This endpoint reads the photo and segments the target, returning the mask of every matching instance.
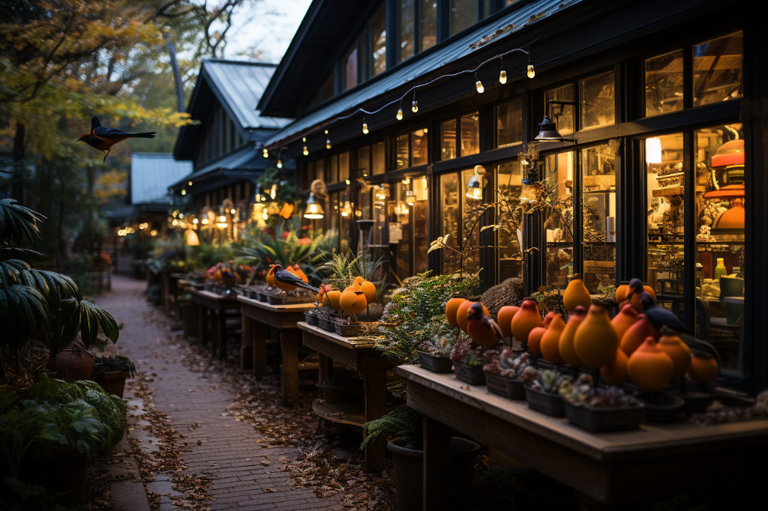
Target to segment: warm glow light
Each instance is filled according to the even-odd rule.
[[[191,187],[193,184],[192,180],[191,182],[190,180],[188,183],[188,187],[189,186]]]
[[[263,156],[264,158],[268,158],[269,156],[268,150],[269,149],[265,148],[263,150]]]
[[[403,118],[403,113],[402,108],[399,108],[396,116],[397,120],[402,120]]]
[[[413,191],[409,190],[406,194],[406,204],[409,206],[414,206],[415,204],[416,199],[415,194]]]
[[[154,237],[155,236],[158,234],[157,230],[154,230],[154,229],[150,231],[150,235]]]
[[[482,198],[482,189],[478,187],[479,188],[470,188],[467,193],[466,196],[471,199],[476,200],[481,200]]]
[[[177,226],[178,224],[178,222],[175,218],[172,222],[172,226]]]
[[[363,135],[364,134],[368,134],[369,132],[368,126],[366,122],[364,122],[362,128]]]
[[[347,217],[351,215],[353,211],[351,204],[349,200],[345,201],[343,206],[341,209],[341,214],[343,217]]]
[[[221,215],[220,217],[219,215],[218,221],[221,223],[226,223],[226,217],[225,215]]]
[[[283,164],[282,165],[282,161],[283,160],[279,159],[277,161],[277,167],[278,169],[282,168]]]
[[[417,113],[418,111],[418,101],[414,100],[413,99],[412,106],[412,111],[413,113]]]
[[[217,227],[222,230],[227,228],[228,224],[225,222],[219,222],[221,223],[217,223]]]
[[[409,177],[405,177],[402,181],[402,184],[407,185],[411,184],[410,183],[410,179]]]
[[[329,137],[326,141],[326,149],[331,149],[332,145]]]
[[[198,224],[198,219],[196,218],[194,219],[193,220],[193,224],[196,225]]]
[[[309,154],[308,148],[306,144],[306,137],[303,137],[302,141],[304,142],[303,151],[303,155],[306,156]]]
[[[505,70],[503,68],[500,73],[499,80],[500,83],[502,84],[506,84],[507,80],[507,74]]]
[[[390,194],[389,193],[389,189],[383,184],[382,184],[377,188],[375,196],[377,200],[384,200],[388,198],[389,198]]]
[[[236,210],[235,209],[231,209],[230,212],[233,216],[234,215],[236,214]]]
[[[662,163],[662,153],[661,140],[658,138],[650,138],[646,140],[646,163],[651,164],[658,164]]]
[[[185,236],[186,240],[186,245],[189,246],[199,246],[200,244],[198,236],[194,231],[190,229],[190,230],[187,231]]]
[[[323,213],[321,208],[319,204],[308,204],[305,212],[304,217],[310,219],[319,219],[323,218]]]
[[[263,220],[268,220],[268,211],[265,209],[264,208],[262,216]]]
[[[484,91],[484,87],[481,81],[477,79],[476,84],[476,88],[478,93],[483,93]]]
[[[207,225],[209,222],[210,221],[206,218],[202,219],[202,225]]]
[[[533,79],[535,76],[535,70],[533,65],[531,64],[530,63],[527,67],[527,74],[528,78]]]

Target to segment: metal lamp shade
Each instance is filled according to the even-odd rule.
[[[540,130],[539,134],[536,136],[535,140],[540,141],[553,141],[562,142],[563,138],[557,130],[555,122],[545,115],[541,123],[539,124]]]
[[[324,212],[322,207],[320,203],[318,203],[314,195],[315,194],[311,194],[307,201],[307,206],[304,213],[304,217],[310,219],[322,219],[324,216]]]

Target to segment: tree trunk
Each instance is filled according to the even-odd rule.
[[[23,194],[24,188],[23,184],[24,180],[24,166],[23,162],[25,154],[25,125],[17,121],[16,126],[16,131],[13,144],[12,157],[14,161],[13,169],[12,190],[12,197],[20,203],[23,203],[24,199]]]
[[[177,106],[178,112],[182,113],[185,111],[184,100],[184,94],[183,85],[177,60],[175,46],[171,40],[166,43],[169,52],[170,60],[173,71],[177,97]]]

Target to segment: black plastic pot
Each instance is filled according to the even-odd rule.
[[[263,303],[267,303],[268,301],[268,295],[267,295],[260,293],[256,293],[256,300]]]
[[[318,326],[324,330],[327,331],[331,332],[335,332],[334,325],[327,320],[323,318],[318,318]]]
[[[578,406],[572,404],[566,400],[564,400],[565,415],[571,423],[591,432],[602,432],[628,430],[638,428],[645,411],[645,407],[641,405],[635,407],[623,408],[599,408],[589,407],[584,405]]]
[[[511,399],[520,400],[526,399],[523,382],[519,379],[502,376],[486,372],[485,374],[487,387],[489,392]]]
[[[268,303],[272,305],[284,305],[287,299],[283,296],[275,296],[269,295],[268,298]]]
[[[657,392],[643,392],[635,394],[635,398],[642,402],[646,408],[645,419],[650,422],[666,423],[678,421],[685,402],[682,398],[671,393],[663,391]]]
[[[561,396],[541,391],[525,385],[525,394],[529,408],[554,417],[561,417],[565,416],[564,401]]]
[[[454,362],[454,367],[456,378],[471,385],[486,385],[486,379],[484,371],[482,370],[482,366],[475,367],[459,362]]]
[[[318,317],[313,314],[309,314],[305,313],[304,316],[305,316],[305,320],[308,325],[317,326],[318,324]]]
[[[361,325],[357,324],[343,324],[334,323],[333,325],[335,333],[342,336],[347,337],[355,337],[359,335],[361,329]]]
[[[683,411],[690,413],[705,413],[708,407],[714,402],[715,396],[713,393],[693,391],[687,391],[684,393],[678,394],[684,401]]]
[[[397,445],[393,442],[388,442],[387,447],[392,456],[394,468],[397,494],[398,511],[421,511],[423,504],[423,450],[410,449]],[[466,481],[471,480],[475,456],[481,446],[474,441],[452,436],[449,473],[453,476]]]
[[[453,362],[450,358],[444,357],[440,357],[424,352],[418,352],[421,366],[429,371],[437,373],[448,373],[453,371]]]

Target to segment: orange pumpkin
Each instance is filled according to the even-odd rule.
[[[366,298],[368,304],[376,303],[376,297],[377,291],[375,285],[371,282],[367,281],[363,281],[360,286]]]
[[[628,381],[629,377],[627,369],[628,359],[627,357],[621,349],[617,349],[614,359],[606,365],[600,368],[600,373],[603,379],[608,383],[612,385],[621,385]]]
[[[362,312],[367,306],[365,295],[362,291],[357,291],[347,290],[342,293],[339,302],[339,304],[342,310],[350,314],[356,314]]]
[[[620,343],[620,349],[629,357],[644,341],[649,336],[653,336],[652,328],[643,314],[639,314],[634,324],[629,327],[622,337]]]
[[[511,323],[511,327],[514,337],[519,341],[527,344],[529,332],[535,327],[544,326],[535,300],[531,298],[526,298],[523,302],[520,309],[513,318]]]
[[[545,359],[555,364],[561,364],[565,362],[559,351],[559,339],[566,325],[562,318],[562,314],[557,314],[551,322],[550,326],[542,336],[540,344],[540,349]]]
[[[499,311],[497,317],[499,326],[505,336],[508,337],[512,336],[511,323],[514,316],[520,309],[519,307],[515,306],[503,306]]]
[[[693,354],[688,372],[688,374],[694,382],[704,385],[713,381],[716,379],[719,373],[719,368],[716,360],[707,352],[697,350],[693,352]]]
[[[559,352],[567,364],[573,367],[579,367],[584,365],[576,353],[574,345],[575,334],[580,324],[586,317],[587,312],[584,307],[578,306],[570,316],[565,328],[560,336],[559,345]]]
[[[638,314],[631,305],[626,305],[621,310],[612,320],[611,322],[620,340],[626,332],[637,320]]]
[[[651,336],[648,336],[637,350],[635,350],[629,358],[627,369],[631,381],[644,390],[649,391],[657,391],[662,389],[673,377],[674,367],[672,360],[659,348]]]
[[[528,348],[532,354],[538,356],[542,356],[541,345],[541,341],[543,336],[547,330],[545,327],[541,326],[540,327],[536,327],[531,330],[528,335]]]
[[[339,310],[340,308],[340,300],[342,293],[338,290],[331,290],[326,293],[323,302],[324,305],[329,306],[334,309]]]
[[[658,342],[658,347],[667,354],[672,361],[674,366],[674,370],[673,377],[678,377],[683,375],[687,372],[692,361],[690,348],[673,332],[663,329],[666,334],[661,336]]]
[[[591,296],[588,290],[580,278],[575,278],[571,280],[563,294],[563,303],[566,309],[570,312],[574,311],[576,307],[580,305],[586,308],[589,308],[592,302]]]
[[[619,346],[619,339],[612,325],[605,308],[593,304],[589,309],[586,317],[577,328],[574,340],[574,348],[578,357],[585,365],[596,368],[608,364],[615,356],[615,351]]]
[[[459,324],[457,320],[457,313],[459,308],[467,299],[459,297],[455,297],[448,300],[445,311],[447,321],[452,327],[459,328]]]

